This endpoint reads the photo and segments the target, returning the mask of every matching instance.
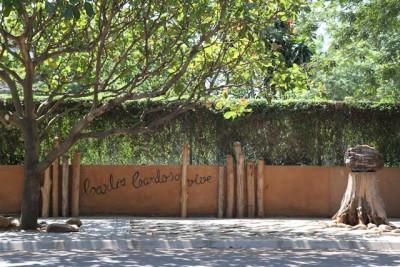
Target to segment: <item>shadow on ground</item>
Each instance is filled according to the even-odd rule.
[[[400,256],[395,253],[375,252],[370,252],[361,250],[345,251],[321,251],[299,250],[271,250],[249,249],[230,249],[226,250],[208,249],[199,249],[197,250],[189,249],[187,250],[149,250],[117,251],[40,251],[31,253],[21,252],[0,252],[0,266],[111,266],[167,266],[171,267],[178,266],[228,266],[232,267],[237,266],[300,266],[304,265],[311,266],[400,266]]]

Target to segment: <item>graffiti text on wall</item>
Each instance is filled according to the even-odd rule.
[[[118,190],[122,188],[130,186],[135,189],[138,189],[156,184],[161,184],[177,182],[181,181],[181,176],[179,173],[175,173],[171,171],[167,173],[162,173],[158,168],[153,176],[143,176],[140,171],[136,171],[129,177],[121,177],[119,178],[115,177],[111,174],[105,183],[98,185],[93,185],[89,178],[84,179],[83,184],[83,188],[84,194],[89,195],[104,195],[111,192]],[[212,183],[212,176],[202,176],[197,174],[193,177],[188,177],[188,183],[188,187],[202,185]]]

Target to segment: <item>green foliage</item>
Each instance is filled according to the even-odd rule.
[[[2,10],[5,17],[10,16],[11,11],[17,13],[15,14],[21,15],[28,10],[28,11],[39,10],[44,11],[50,16],[54,16],[57,12],[63,15],[65,19],[80,19],[82,11],[83,6],[86,13],[91,18],[94,14],[94,12],[92,0],[66,0],[44,1],[15,0],[0,0],[0,6]]]
[[[15,36],[22,36],[24,32],[31,31],[27,44],[35,65],[33,76],[34,98],[49,106],[61,98],[93,99],[99,90],[98,104],[106,103],[117,96],[133,93],[152,92],[168,87],[162,97],[170,99],[200,99],[210,95],[217,96],[228,89],[229,98],[263,95],[274,99],[276,90],[286,91],[292,87],[296,90],[305,89],[304,72],[301,65],[308,60],[310,52],[295,31],[293,22],[299,13],[307,5],[301,0],[282,0],[271,2],[262,0],[240,1],[218,1],[214,0],[190,1],[183,0],[143,1],[42,0],[32,1],[22,1],[0,0],[0,9],[10,11],[0,14],[1,29]],[[0,49],[0,68],[4,68],[24,78],[27,69],[20,55],[20,48],[12,43],[11,48]],[[245,105],[241,103],[224,107],[229,112],[226,117],[233,118],[246,111]],[[25,98],[23,86],[17,82],[17,89],[22,102]],[[0,34],[0,44],[9,45],[8,37]],[[42,120],[41,129],[48,129],[49,120]]]
[[[79,149],[82,153],[83,164],[179,164],[182,144],[187,143],[191,145],[191,161],[195,164],[223,164],[227,153],[232,153],[232,142],[240,141],[248,159],[263,158],[268,164],[289,165],[343,165],[343,156],[346,148],[360,144],[370,144],[383,153],[386,166],[400,166],[400,135],[400,105],[389,103],[353,102],[347,103],[323,101],[274,101],[270,103],[258,100],[249,102],[247,108],[251,108],[253,112],[244,114],[234,120],[226,120],[222,115],[223,111],[211,110],[199,106],[196,111],[184,114],[167,124],[153,131],[132,136],[111,137],[100,140],[91,139],[76,143],[72,150]],[[144,108],[149,108],[149,103],[129,103],[113,111],[92,125],[91,130],[101,130],[119,126],[132,126],[139,120]],[[0,129],[0,164],[17,164],[22,162],[22,143],[18,132]],[[64,117],[63,122],[48,132],[42,145],[42,152],[53,146],[53,139],[56,134],[62,137],[66,134],[69,127],[85,110],[90,108],[90,103],[82,103],[81,110]],[[165,110],[160,113],[153,114],[146,119],[153,120],[172,107],[165,106]],[[64,109],[73,104],[69,103]]]
[[[264,82],[268,90],[261,95],[267,99],[282,98],[286,98],[287,94],[297,93],[301,91],[309,90],[308,81],[308,71],[307,67],[312,55],[312,48],[308,44],[308,36],[299,31],[296,21],[298,16],[290,17],[283,16],[277,18],[273,25],[266,27],[262,33],[265,47],[267,51],[272,51],[271,61],[265,73]],[[306,10],[307,6],[303,6],[301,10]]]
[[[346,1],[321,1],[314,1],[313,10],[305,20],[308,24],[309,29],[314,30],[319,27],[326,26],[325,39],[330,38],[329,47],[313,57],[312,64],[314,85],[320,96],[326,99],[341,100],[396,102],[400,100],[400,53],[400,19],[400,2],[396,0]],[[320,40],[316,40],[321,50],[324,43]]]
[[[228,92],[226,89],[217,100],[216,98],[215,105],[215,109],[219,111],[224,111],[224,118],[227,119],[234,119],[245,114],[252,111],[249,107],[248,109],[249,101],[245,99],[239,99],[241,100],[231,98],[228,96]]]

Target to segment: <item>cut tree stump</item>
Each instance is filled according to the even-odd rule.
[[[372,147],[365,145],[359,145],[353,148],[350,148],[345,152],[344,159],[346,166],[350,168],[354,172],[373,172],[383,168],[384,164],[382,155]]]
[[[339,211],[333,216],[333,220],[338,223],[342,223],[353,226],[358,225],[367,225],[370,223],[374,224],[378,226],[382,224],[388,225],[389,224],[385,210],[383,201],[380,195],[377,183],[377,175],[376,171],[383,167],[382,155],[373,148],[366,145],[360,145],[356,147],[348,149],[345,154],[345,165],[351,168],[348,178],[348,182],[346,191],[343,197]]]
[[[348,178],[348,182],[346,191],[343,197],[339,211],[334,215],[333,219],[338,223],[342,223],[354,226],[360,224],[367,225],[372,223],[378,226],[382,224],[389,224],[386,214],[383,201],[380,196],[377,183],[376,172],[350,172]]]

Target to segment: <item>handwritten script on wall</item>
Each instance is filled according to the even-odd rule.
[[[106,182],[98,185],[93,185],[89,178],[85,178],[83,182],[83,188],[84,194],[91,196],[97,196],[104,195],[128,186],[136,190],[153,185],[158,184],[172,183],[181,181],[181,174],[172,172],[163,173],[157,168],[155,174],[151,176],[144,176],[138,171],[134,171],[132,175],[128,177],[115,177],[110,174]],[[187,184],[189,187],[212,183],[212,176],[201,176],[197,174],[193,177],[188,177]]]

